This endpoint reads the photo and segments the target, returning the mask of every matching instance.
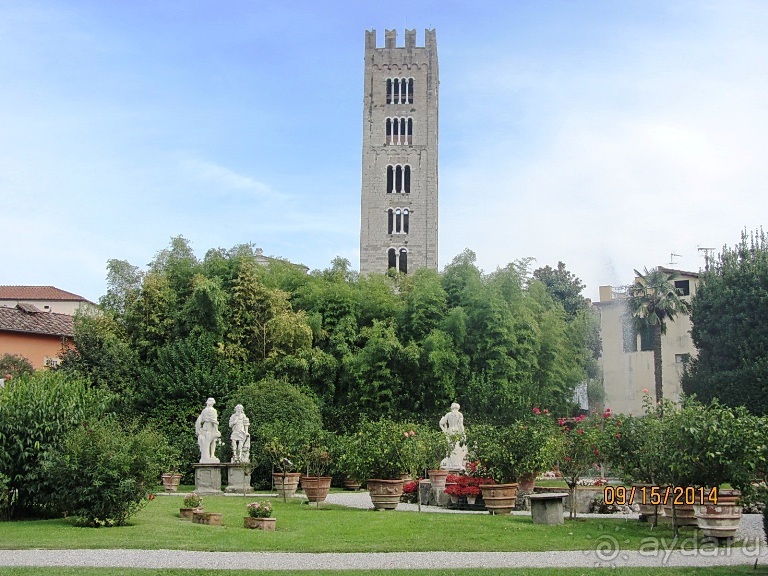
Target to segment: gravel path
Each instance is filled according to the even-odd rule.
[[[594,549],[582,551],[520,552],[451,552],[367,553],[319,553],[206,552],[169,550],[0,550],[0,566],[59,566],[82,567],[169,568],[191,568],[217,570],[333,570],[356,569],[418,569],[548,567],[627,567],[700,566],[754,564],[768,565],[768,549],[762,539],[762,515],[743,515],[740,535],[751,539],[752,544],[723,547],[703,547],[673,551],[668,550],[670,543],[660,539],[639,550],[623,551],[620,543],[609,533],[596,538]],[[372,507],[368,492],[334,493],[327,498],[329,503],[361,508]],[[434,507],[422,507],[425,512],[454,513],[467,513]],[[407,512],[418,509],[416,505],[400,504],[397,511]],[[613,515],[634,521],[636,515]],[[602,518],[606,515],[579,515]]]

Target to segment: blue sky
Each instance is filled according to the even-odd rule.
[[[537,267],[561,261],[588,285],[584,295],[596,300],[598,285],[631,283],[634,268],[668,265],[673,252],[677,268],[696,271],[704,262],[697,248],[735,244],[742,230],[765,224],[768,174],[768,3],[761,1],[418,1],[211,1],[4,0],[0,5],[0,199],[3,238],[0,284],[54,285],[96,301],[105,291],[106,260],[116,257],[144,267],[176,234],[187,237],[200,258],[208,249],[252,242],[269,254],[323,269],[338,254],[358,267],[364,29],[376,29],[381,47],[385,29],[415,28],[420,46],[425,28],[436,28],[440,70],[440,268],[468,246],[486,272],[528,256]]]

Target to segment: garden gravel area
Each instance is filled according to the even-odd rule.
[[[642,550],[621,550],[621,544],[609,532],[595,539],[595,545],[591,550],[534,552],[452,552],[338,553],[210,552],[169,550],[0,550],[0,566],[41,566],[147,568],[162,569],[179,568],[217,570],[260,570],[431,569],[550,567],[651,567],[735,565],[753,564],[768,565],[768,549],[762,536],[762,515],[749,514],[742,517],[740,536],[749,539],[750,544],[735,544],[718,548],[713,546],[673,551],[667,550],[669,543],[659,542]],[[331,493],[327,499],[329,503],[365,509],[372,507],[368,492],[361,491],[353,493]],[[455,513],[468,513],[431,506],[422,506],[424,512]],[[636,521],[637,514],[614,514],[609,517]],[[417,511],[416,504],[399,504],[398,511]],[[578,516],[606,518],[610,515],[587,514]],[[529,513],[515,512],[521,516]]]

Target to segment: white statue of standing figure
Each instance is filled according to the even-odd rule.
[[[451,411],[441,418],[439,424],[441,428],[446,435],[448,443],[451,448],[451,453],[442,461],[440,466],[442,469],[455,470],[465,470],[467,453],[465,430],[463,420],[463,416],[460,411],[460,405],[455,402],[451,404]]]
[[[250,458],[250,445],[249,420],[244,413],[244,409],[242,405],[238,404],[229,420],[229,426],[231,430],[232,458],[233,463],[249,462]]]
[[[217,412],[213,407],[216,401],[212,398],[208,398],[206,402],[206,406],[198,417],[195,424],[195,430],[197,435],[197,439],[201,454],[200,463],[220,463],[219,459],[215,456],[215,451],[217,443],[221,435],[218,428],[218,417]]]

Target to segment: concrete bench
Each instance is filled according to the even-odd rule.
[[[568,493],[541,493],[529,495],[530,506],[533,523],[539,524],[556,525],[564,523],[563,515],[564,511],[563,502],[564,498],[568,497]]]

